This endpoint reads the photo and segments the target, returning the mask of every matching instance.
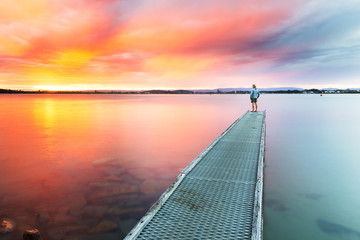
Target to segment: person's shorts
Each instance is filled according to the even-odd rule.
[[[256,103],[257,102],[257,98],[251,98],[251,103]]]

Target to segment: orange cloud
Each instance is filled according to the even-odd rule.
[[[207,69],[212,64],[214,60],[209,58],[202,58],[190,56],[185,56],[163,55],[159,55],[148,59],[145,63],[145,67],[148,72],[159,73],[162,77],[171,78],[181,78],[185,77],[192,76],[202,71]]]
[[[47,9],[48,5],[48,1],[44,0],[25,0],[27,1],[2,0],[0,4],[4,7],[0,8],[1,23],[10,24],[14,22],[30,20],[37,18],[42,15],[46,14]]]
[[[79,67],[84,65],[90,62],[92,58],[96,55],[96,53],[88,51],[76,50],[68,50],[66,51],[58,52],[54,58],[50,60],[53,63],[58,66],[71,67]]]

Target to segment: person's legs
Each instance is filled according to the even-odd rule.
[[[258,109],[257,102],[255,102],[255,108],[256,106],[255,111],[256,113],[257,111],[257,107]]]
[[[251,104],[252,102],[252,111],[250,112],[254,112],[254,102],[252,100]]]

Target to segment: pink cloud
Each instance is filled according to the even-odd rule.
[[[120,43],[125,43],[132,47],[149,51],[184,51],[189,49],[202,51],[206,50],[226,48],[226,45],[236,42],[240,45],[245,42],[254,41],[259,37],[265,36],[270,31],[274,31],[285,21],[289,19],[297,8],[298,3],[293,4],[290,9],[288,4],[275,4],[272,2],[267,5],[259,1],[200,1],[184,4],[183,1],[160,1],[158,2],[145,5],[138,9],[135,15],[125,24],[124,28],[119,30],[118,37]]]

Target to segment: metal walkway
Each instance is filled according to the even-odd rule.
[[[132,230],[125,239],[142,239],[146,240],[157,239],[262,239],[262,205],[263,183],[263,166],[265,131],[265,112],[248,112],[236,121],[209,146],[181,173],[171,186],[160,198]]]

